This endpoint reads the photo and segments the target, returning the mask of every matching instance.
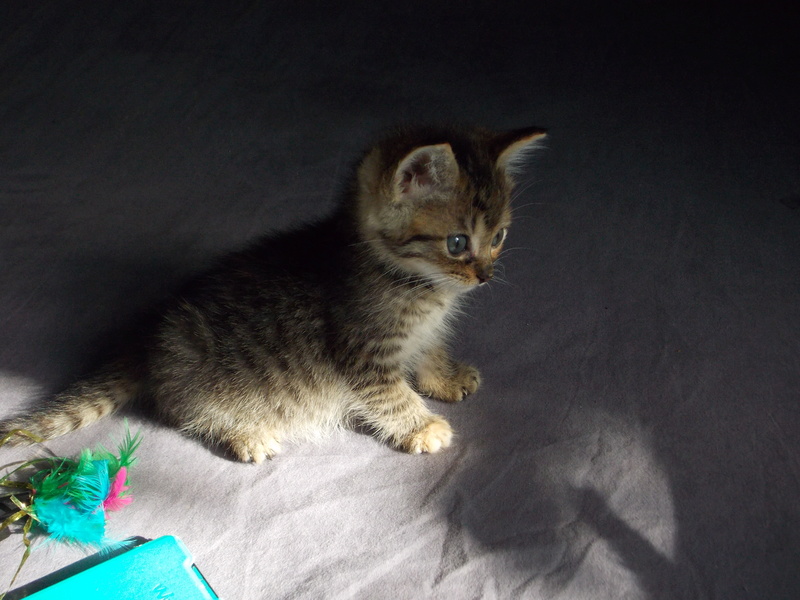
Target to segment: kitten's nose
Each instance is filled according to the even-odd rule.
[[[475,274],[481,285],[487,282],[492,279],[493,275],[493,265],[489,264],[488,265],[476,268]]]

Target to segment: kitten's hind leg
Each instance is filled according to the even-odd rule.
[[[416,380],[417,389],[423,394],[442,401],[451,402],[456,402],[477,391],[481,381],[480,374],[476,368],[450,359],[445,350],[441,347],[435,349],[427,354],[417,367]]]
[[[242,462],[262,463],[266,458],[270,459],[281,452],[280,440],[274,429],[263,423],[243,423],[237,419],[233,419],[228,415],[214,412],[210,414],[195,415],[181,422],[177,422],[174,418],[170,420],[184,433],[192,437],[201,438],[213,447],[218,447],[228,453],[230,457]]]
[[[364,424],[373,429],[377,437],[392,444],[398,448],[413,454],[426,453],[434,453],[450,445],[453,433],[449,423],[441,417],[430,412],[419,395],[413,391],[403,378],[399,376],[363,387],[359,394],[361,402],[357,412]]]

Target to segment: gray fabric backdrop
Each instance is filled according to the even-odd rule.
[[[135,502],[110,523],[113,535],[181,536],[218,593],[226,598],[494,598],[575,599],[664,598],[800,598],[800,137],[798,65],[792,58],[797,15],[775,4],[751,9],[725,3],[595,3],[245,2],[84,1],[4,2],[0,12],[0,418],[63,386],[95,363],[149,305],[162,299],[210,258],[267,231],[288,227],[328,211],[359,150],[375,132],[395,122],[459,120],[501,128],[536,124],[550,129],[548,148],[536,154],[520,191],[502,281],[474,294],[459,328],[456,353],[483,369],[484,388],[459,406],[439,406],[458,432],[453,448],[436,456],[405,456],[355,432],[339,435],[316,445],[289,446],[280,458],[258,467],[233,463],[135,413],[129,420],[146,436],[132,477]],[[122,418],[114,418],[49,444],[60,455],[121,436]],[[18,583],[23,584],[82,557],[80,552],[52,546],[35,550]],[[19,534],[0,536],[0,586],[5,586],[23,551]],[[1,449],[0,465],[29,455],[30,451]]]

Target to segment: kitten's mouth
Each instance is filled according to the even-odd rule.
[[[488,280],[483,282],[474,280],[469,280],[464,278],[452,276],[448,276],[438,283],[442,286],[459,294],[470,292],[469,291],[481,286],[485,283],[488,283]]]

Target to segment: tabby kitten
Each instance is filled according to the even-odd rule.
[[[529,128],[498,134],[482,129],[425,129],[395,131],[366,152],[338,209],[326,219],[296,231],[270,236],[227,258],[188,287],[163,314],[141,350],[113,362],[88,379],[78,382],[34,413],[1,424],[0,431],[23,428],[49,439],[73,431],[113,412],[137,397],[148,400],[162,419],[186,433],[225,448],[238,460],[258,463],[279,453],[282,440],[311,437],[341,425],[359,425],[396,448],[412,453],[434,452],[451,445],[451,425],[428,409],[421,395],[456,403],[480,387],[479,371],[450,358],[444,345],[461,296],[490,279],[509,226],[513,169],[545,134],[541,129]]]

